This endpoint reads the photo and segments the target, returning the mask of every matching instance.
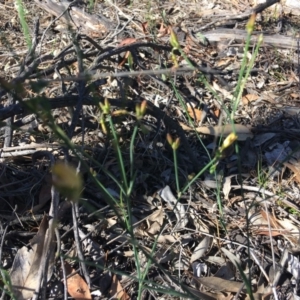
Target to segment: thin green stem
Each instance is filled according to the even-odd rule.
[[[133,176],[134,170],[134,144],[136,137],[136,136],[138,132],[138,128],[136,125],[133,130],[132,136],[130,142],[130,178],[134,177]]]
[[[216,158],[213,158],[209,163],[196,174],[196,176],[194,176],[192,180],[187,183],[183,189],[182,188],[181,194],[187,191],[187,190],[201,175],[217,162]]]
[[[109,122],[112,134],[113,134],[113,140],[114,146],[116,153],[117,158],[119,165],[120,170],[123,183],[124,189],[127,193],[128,189],[128,184],[126,172],[123,159],[119,142],[117,134],[111,117],[109,118]]]
[[[26,21],[25,14],[24,5],[22,1],[21,0],[17,0],[16,3],[18,14],[23,32],[28,48],[31,49],[32,45],[32,41],[31,41],[29,29],[28,25]]]
[[[246,84],[248,77],[249,79],[250,72],[255,62],[255,60],[258,54],[258,52],[262,42],[262,36],[260,36],[257,44],[255,48],[254,52],[248,65],[246,70],[247,60],[246,52],[247,53],[248,52],[250,45],[251,38],[251,34],[248,34],[247,41],[245,48],[245,50],[241,69],[239,75],[238,83],[237,84],[237,88],[235,92],[234,103],[232,112],[231,117],[232,120],[233,118],[235,113],[240,103],[240,100]]]
[[[177,196],[180,192],[179,178],[178,173],[178,165],[177,154],[177,150],[173,149],[173,153],[174,165],[175,178],[176,182],[176,188]]]

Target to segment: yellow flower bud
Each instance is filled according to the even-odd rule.
[[[76,201],[78,201],[83,188],[83,182],[81,176],[77,173],[76,169],[72,166],[62,163],[56,163],[52,168],[53,180],[53,184],[58,191],[69,200]]]
[[[246,29],[248,34],[251,34],[252,33],[254,29],[254,25],[256,17],[256,16],[255,12],[254,14],[252,14],[248,22],[247,21]]]
[[[177,36],[173,30],[171,26],[169,26],[170,34],[170,44],[172,45],[173,49],[179,49],[180,47],[180,46]]]
[[[238,136],[234,133],[230,133],[223,142],[223,143],[221,147],[220,152],[221,152],[225,149],[232,145],[238,138]]]
[[[117,110],[112,112],[112,116],[119,116],[128,114],[128,111],[124,109],[122,110]]]
[[[105,104],[101,103],[100,102],[100,107],[103,113],[105,114],[109,114],[110,112],[110,104],[107,98],[105,98],[104,103]]]
[[[141,114],[144,115],[145,115],[147,107],[147,101],[145,100],[143,100],[140,107],[141,111]]]
[[[168,133],[166,137],[167,140],[170,146],[172,147],[173,141],[173,140],[172,136]]]
[[[180,138],[176,138],[175,142],[173,142],[172,147],[173,150],[177,150],[179,148],[180,144]]]

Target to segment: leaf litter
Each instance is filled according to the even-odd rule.
[[[1,4],[1,31],[8,33],[1,37],[0,70],[0,85],[2,132],[1,172],[0,181],[2,202],[0,227],[2,236],[1,267],[1,288],[9,295],[14,294],[17,299],[38,299],[34,293],[40,285],[42,294],[61,300],[67,292],[73,299],[136,299],[139,287],[138,271],[144,272],[141,293],[143,299],[176,299],[180,297],[202,299],[299,299],[299,123],[299,64],[297,40],[299,13],[294,1],[267,1],[266,9],[258,3],[236,1],[232,2],[198,1],[187,4],[181,1],[161,3],[154,1],[149,8],[143,1],[100,2],[86,8],[77,3],[67,8],[80,37],[76,46],[65,32],[68,18],[64,16],[53,21],[62,11],[58,3],[50,1],[23,1],[32,37],[37,26],[31,14],[40,15],[40,27],[36,35],[39,46],[29,55],[18,17],[11,0]],[[118,135],[126,170],[130,170],[130,138],[136,123],[135,106],[147,100],[147,111],[140,123],[141,129],[134,145],[134,161],[135,181],[130,199],[131,224],[135,240],[123,227],[127,212],[121,197],[119,162],[114,151],[115,145],[103,127],[98,102],[105,103],[104,98],[109,101]],[[51,169],[49,152],[59,161],[66,160],[75,168],[71,175],[54,179],[54,184],[62,194],[55,225],[56,256],[47,265],[47,283],[37,281],[41,262],[46,256],[44,237],[48,228],[45,213],[53,202],[53,181],[45,180]],[[264,33],[264,40],[235,111],[233,100],[243,57],[251,60],[260,33]],[[234,129],[238,139],[216,163],[213,176],[208,170],[195,180],[194,176],[214,158],[223,141]],[[190,185],[181,195],[177,190],[172,151],[166,141],[167,132],[180,139],[177,168],[180,188]],[[50,125],[52,118],[70,138],[75,148],[67,154],[63,143],[54,136]],[[257,12],[255,27],[248,52],[244,54],[247,21],[253,12]],[[198,69],[188,69],[185,58],[170,46],[170,33],[175,36],[184,53]],[[32,108],[41,107],[48,102],[53,112],[46,117],[36,112],[32,115]],[[75,195],[63,191],[78,180],[77,172],[81,172],[82,178]],[[212,91],[198,79],[204,74]],[[75,78],[83,69],[90,77]],[[92,178],[101,183],[108,190],[100,190]],[[15,130],[8,134],[6,124],[13,124]],[[73,225],[78,233],[79,243],[73,237]],[[82,61],[78,60],[77,47],[83,52]],[[80,93],[80,80],[85,82],[84,93]],[[81,194],[79,202],[67,198]],[[108,195],[119,201],[113,203],[107,201]],[[83,252],[84,262],[79,261],[79,251]],[[56,173],[64,173],[65,167],[60,167]],[[83,108],[77,110],[78,98]],[[79,149],[85,154],[78,158]],[[22,101],[30,106],[24,109]],[[70,5],[63,2],[64,10]],[[136,254],[133,245],[138,245]]]

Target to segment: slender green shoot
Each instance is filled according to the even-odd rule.
[[[167,136],[167,140],[173,151],[174,167],[175,176],[176,184],[176,191],[178,196],[180,192],[180,186],[179,182],[178,169],[177,154],[177,150],[179,147],[180,143],[180,139],[178,137],[174,142],[172,137],[168,132]]]
[[[23,0],[16,0],[16,5],[19,19],[20,19],[21,26],[23,31],[28,48],[31,49],[32,45],[32,43],[31,39],[28,25],[26,21],[26,15],[23,2],[21,1]]]
[[[9,299],[15,300],[17,299],[14,294],[13,292],[13,288],[11,282],[10,274],[5,270],[2,268],[0,268],[1,278],[0,278],[3,282],[4,287],[0,289],[5,292],[5,294],[9,296],[11,298]]]
[[[244,283],[246,285],[247,293],[249,296],[250,300],[254,300],[253,291],[252,292],[251,278],[248,279],[246,275],[243,271],[242,267],[237,263],[236,262],[234,263],[235,265],[238,269],[240,273]]]
[[[131,237],[131,242],[133,249],[137,273],[138,283],[138,292],[139,296],[138,299],[140,299],[143,288],[144,282],[145,274],[143,274],[141,269],[139,257],[139,248],[137,244],[134,236],[133,227],[133,219],[131,203],[131,199],[130,197],[133,190],[136,174],[134,170],[135,163],[134,162],[134,145],[138,132],[143,117],[146,112],[146,100],[136,106],[136,117],[137,121],[134,127],[130,142],[129,155],[129,178],[128,178],[128,173],[125,166],[125,162],[122,153],[120,145],[118,141],[119,140],[111,114],[110,110],[110,106],[107,100],[105,103],[101,105],[102,111],[105,118],[106,116],[110,131],[112,133],[112,137],[115,151],[118,162],[119,167],[121,174],[123,191],[125,191],[125,193],[120,192],[120,201],[119,206],[123,212],[123,217],[125,228]],[[102,118],[102,127],[105,128],[105,123]],[[126,111],[122,111],[118,113],[126,113]]]

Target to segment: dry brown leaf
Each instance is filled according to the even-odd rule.
[[[277,219],[276,217],[269,214],[269,222],[272,228],[271,231],[271,236],[282,236],[289,240],[291,242],[296,244],[298,243],[296,237],[292,235],[294,234],[298,235],[298,231],[297,226],[293,225],[291,221],[287,219],[281,220]],[[266,226],[262,226],[264,227],[259,227],[259,229],[254,233],[258,234],[270,236],[269,228]],[[266,212],[262,210],[261,213],[262,217],[268,222]]]
[[[221,112],[220,109],[219,110],[218,108],[213,111],[213,112],[216,117],[219,118]]]
[[[271,230],[271,233],[268,228],[265,228],[265,229],[266,230],[260,229],[256,231],[255,230],[255,234],[259,235],[268,236],[276,237],[277,236],[283,235],[283,232],[281,231],[275,230]]]
[[[161,230],[161,227],[163,223],[164,215],[164,210],[161,208],[150,215],[147,221],[150,223],[150,226],[148,230],[147,229],[147,233],[152,234],[152,235],[155,234]]]
[[[244,105],[247,105],[253,101],[256,101],[259,97],[258,95],[252,94],[249,94],[245,95],[243,98],[242,96],[242,101]]]
[[[123,256],[125,257],[134,258],[134,252],[131,250],[127,251],[123,251]]]
[[[77,273],[72,276],[68,278],[67,279],[67,289],[70,296],[76,300],[91,300],[92,298],[90,291],[88,286],[81,276]],[[73,273],[75,273],[75,271],[67,262],[63,263],[65,264],[66,274],[67,276]]]
[[[237,256],[233,253],[226,249],[227,248],[222,247],[221,249],[224,254],[228,259],[229,257],[230,263],[228,260],[226,263],[227,272],[226,276],[225,276],[221,278],[226,279],[228,280],[230,278],[226,278],[227,275],[231,276],[230,275],[229,273],[233,273],[232,274],[231,278],[236,271],[236,267],[237,269],[239,265],[240,267],[242,263],[238,256]],[[226,266],[224,265],[226,264],[222,263],[223,266]],[[216,276],[216,275],[218,272],[214,275]],[[220,271],[220,270],[221,269],[217,270]]]
[[[157,239],[157,242],[163,244],[168,243],[172,244],[173,243],[179,242],[178,241],[174,236],[170,235],[159,235]]]
[[[270,236],[288,235],[289,233],[286,229],[282,228],[275,216],[274,216],[267,212],[263,210],[261,210],[259,214],[260,215],[256,215],[256,220],[251,223],[256,223],[257,229],[253,229],[253,233],[261,235]],[[267,224],[270,224],[271,230],[269,229],[269,225]]]
[[[195,280],[209,288],[214,290],[216,291],[235,292],[235,293],[239,292],[243,283],[234,281],[226,280],[221,278],[215,277],[209,276],[211,277],[206,277],[198,278],[194,277]],[[246,292],[246,288],[242,289],[243,292]]]
[[[281,220],[277,220],[277,221],[280,225],[283,228],[297,235],[299,234],[299,230],[297,226],[290,220],[286,218],[285,218]]]
[[[202,126],[195,128],[195,129],[198,133],[216,136],[218,137],[222,136],[225,137],[229,135],[229,134],[233,132],[233,129],[231,124],[226,124],[228,125],[220,126]],[[250,128],[246,126],[239,124],[235,124],[235,127],[236,133],[238,137],[238,141],[244,141],[248,138],[252,138],[254,136],[253,135]],[[193,131],[194,129],[190,127],[181,122],[180,123],[180,124],[183,130],[189,131]]]
[[[220,137],[221,136],[227,137],[229,134],[233,132],[232,125],[228,124],[224,126],[218,126],[200,127],[196,128],[197,132],[205,134],[208,134]],[[253,136],[251,130],[247,127],[243,125],[239,124],[235,124],[235,127],[236,133],[238,137],[238,141],[243,141],[247,139],[248,138],[252,138]]]
[[[265,91],[263,92],[262,92],[260,96],[262,101],[265,101],[270,103],[273,104],[275,103],[276,96],[277,98],[276,94],[269,91]]]
[[[223,88],[219,85],[218,85],[216,81],[213,81],[212,83],[215,90],[220,92],[224,97],[224,99],[229,99],[230,101],[233,97],[232,93]]]
[[[290,96],[295,99],[298,99],[300,97],[299,93],[290,93]]]
[[[178,221],[177,225],[175,225],[179,227],[177,228],[185,228],[185,227],[188,222],[188,220],[185,206],[179,201],[177,199],[174,195],[171,189],[167,184],[166,186],[159,191],[159,195],[164,201],[168,203],[168,204],[173,210]]]
[[[42,259],[44,246],[44,241],[46,232],[48,228],[48,219],[46,215],[42,220],[38,231],[34,238],[30,241],[32,248],[30,250],[25,246],[18,250],[16,257],[15,257],[10,275],[13,292],[17,300],[28,299],[32,297],[37,287],[40,283],[38,279],[38,274]]]
[[[124,290],[116,275],[114,275],[112,279],[112,284],[109,293],[111,296],[112,297],[116,297],[117,299],[124,300],[129,300],[130,298],[126,292]]]
[[[193,252],[190,259],[190,263],[192,263],[197,260],[201,258],[208,252],[207,250],[211,247],[212,243],[212,237],[206,236],[205,236],[196,247]]]
[[[202,115],[202,111],[196,108],[194,108],[190,106],[189,107],[188,105],[187,110],[191,118],[195,120],[196,122],[200,122],[202,118],[201,119]]]
[[[148,33],[148,29],[147,31],[148,26],[148,22],[146,21],[147,22],[143,22],[141,23],[142,27],[142,30],[145,35],[149,34]]]
[[[300,167],[298,162],[293,165],[289,163],[285,162],[284,165],[290,169],[294,174],[294,178],[297,183],[300,183]]]
[[[136,42],[138,40],[135,38],[127,38],[123,39],[118,45],[117,48],[125,46]]]
[[[254,212],[254,213],[250,215],[249,220],[251,226],[261,227],[262,226],[268,226],[268,222],[263,218],[260,212]]]
[[[188,286],[185,286],[186,289],[195,296],[198,298],[196,299],[211,300],[217,300],[218,298],[218,294],[207,292],[209,291],[199,291],[198,289],[192,288]]]
[[[229,200],[229,194],[231,190],[231,180],[232,176],[227,176],[223,181],[223,185],[222,190],[224,194],[224,198],[225,200]]]
[[[234,61],[234,58],[232,57],[228,57],[221,59],[217,62],[217,66],[220,67],[228,65],[230,62]]]
[[[157,37],[163,37],[167,35],[168,34],[170,34],[169,28],[168,27],[163,24],[165,23],[161,23],[160,27],[158,31]]]
[[[143,226],[143,223],[141,226],[136,228],[135,231],[135,236],[138,237],[142,238],[149,237],[149,235]]]
[[[276,228],[276,229],[280,228],[280,227],[277,222],[277,219],[268,212],[264,211],[266,210],[261,210],[260,212],[263,218],[269,223],[272,228]]]

